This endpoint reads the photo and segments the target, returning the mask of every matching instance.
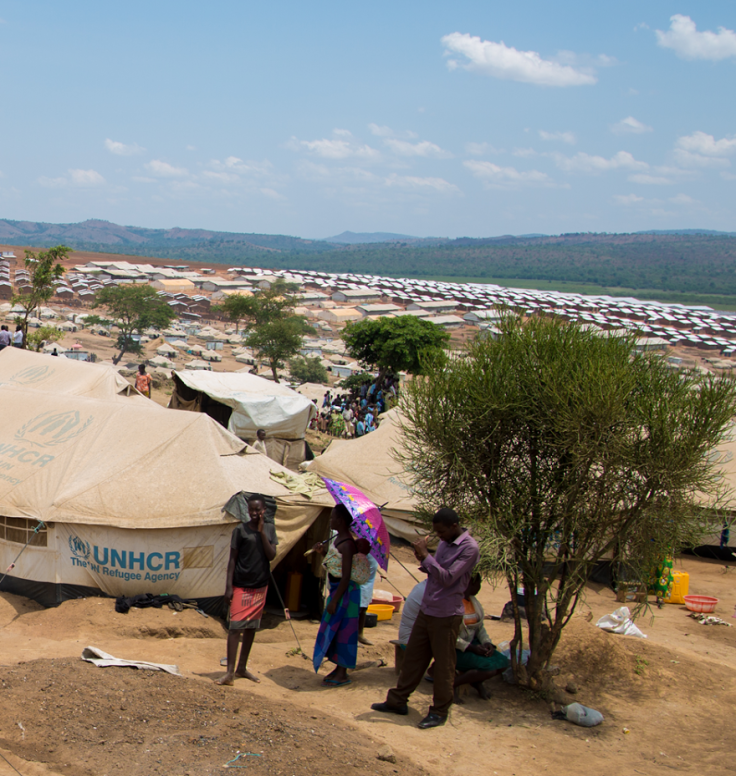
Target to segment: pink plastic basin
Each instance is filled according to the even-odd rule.
[[[720,599],[714,597],[697,595],[688,595],[684,597],[685,604],[688,610],[695,612],[706,613],[710,613],[714,612],[716,606]]]

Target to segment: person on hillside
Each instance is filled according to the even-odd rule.
[[[257,429],[257,437],[253,445],[254,449],[263,454],[268,456],[268,454],[265,442],[266,438],[266,431],[263,429]]]
[[[356,438],[363,437],[366,433],[366,426],[364,418],[360,415],[356,424],[356,429],[355,434]]]
[[[433,518],[433,530],[440,541],[434,557],[427,550],[428,537],[423,537],[413,544],[415,554],[428,578],[419,614],[413,626],[396,688],[390,689],[384,702],[372,704],[371,708],[376,711],[401,715],[408,715],[407,700],[422,680],[433,657],[435,662],[433,693],[434,697],[428,713],[418,726],[423,729],[444,725],[453,701],[456,660],[456,643],[463,620],[464,608],[463,599],[473,569],[479,558],[478,544],[460,524],[460,518],[454,510],[445,507],[438,510]]]
[[[350,532],[352,517],[345,504],[337,504],[331,512],[330,527],[336,535],[322,563],[328,574],[330,595],[324,610],[313,653],[313,666],[317,673],[325,657],[336,664],[336,668],[323,678],[322,685],[328,687],[338,687],[351,683],[346,670],[355,668],[357,660],[360,602],[360,585],[368,581],[370,570],[366,556],[360,554],[355,540]],[[324,553],[324,544],[320,543],[312,548],[317,552]]]
[[[342,414],[343,419],[345,424],[345,435],[349,438],[353,436],[354,431],[353,426],[353,412],[349,404],[346,403],[343,407]]]
[[[136,375],[135,386],[138,391],[150,399],[151,397],[152,377],[146,371],[145,364],[140,364],[138,368],[138,374]]]
[[[489,696],[482,682],[502,673],[510,664],[509,659],[497,651],[484,626],[485,613],[482,606],[476,597],[481,587],[481,576],[473,574],[463,596],[464,616],[456,644],[456,677],[454,683],[456,693],[455,702],[461,702],[457,695],[457,688],[467,683],[475,688],[482,699],[487,700]]]
[[[266,598],[270,573],[270,563],[275,557],[278,540],[274,524],[265,522],[266,507],[264,496],[254,493],[247,500],[249,521],[240,523],[232,532],[230,556],[227,569],[225,597],[229,604],[230,617],[227,644],[227,673],[215,682],[220,685],[232,685],[236,677],[246,678],[257,683],[261,681],[246,667],[256,632],[260,627],[260,622]],[[242,646],[238,660],[238,648],[242,637]]]
[[[12,338],[9,331],[7,325],[2,325],[0,328],[0,350],[1,350],[11,345]]]
[[[362,538],[357,540],[357,544],[359,551],[365,555],[370,566],[370,576],[367,582],[360,586],[360,604],[359,625],[358,642],[363,645],[371,647],[374,643],[364,636],[364,631],[367,612],[367,608],[371,604],[376,576],[379,566],[378,562],[370,553],[370,544],[367,539]]]
[[[13,347],[20,348],[22,349],[24,340],[23,330],[21,325],[17,325],[14,333],[12,339],[12,343]]]

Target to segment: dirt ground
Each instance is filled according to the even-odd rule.
[[[183,775],[218,774],[228,762],[258,774],[332,775],[346,768],[369,774],[431,774],[435,776],[565,774],[596,775],[729,774],[735,771],[733,717],[736,702],[736,627],[699,625],[677,604],[645,613],[637,622],[648,638],[618,637],[595,628],[594,621],[617,607],[612,590],[592,584],[555,655],[560,688],[573,681],[579,690],[568,698],[601,710],[606,721],[591,730],[552,720],[548,703],[497,678],[487,683],[492,699],[483,702],[471,689],[453,709],[446,727],[423,732],[416,727],[430,701],[431,685],[425,682],[410,700],[410,716],[399,718],[371,712],[370,703],[381,700],[395,679],[391,639],[397,635],[398,617],[367,632],[375,646],[363,647],[349,687],[323,689],[309,662],[294,652],[295,637],[284,619],[268,616],[256,640],[249,667],[262,679],[259,685],[240,679],[232,689],[214,686],[226,648],[223,624],[192,611],[136,610],[117,615],[111,599],[80,599],[46,611],[24,598],[0,595],[0,686],[4,702],[0,708],[0,752],[17,770],[0,758],[0,774],[94,776]],[[690,573],[690,591],[719,597],[718,614],[729,622],[736,605],[736,569],[711,561],[681,558],[675,567]],[[98,668],[79,660],[83,648],[90,644],[119,657],[177,664],[184,677],[124,668]],[[379,581],[376,587],[408,593],[415,581],[394,561],[388,581]],[[488,615],[500,613],[509,593],[487,586],[479,594]],[[310,654],[318,624],[303,620],[293,622],[303,650]],[[496,643],[512,637],[512,625],[488,620],[488,630]],[[406,548],[396,552],[411,573],[417,568]],[[377,759],[386,744],[397,762]]]

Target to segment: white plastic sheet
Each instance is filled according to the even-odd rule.
[[[642,638],[648,638],[633,622],[629,608],[624,606],[619,608],[609,615],[605,615],[598,620],[596,626],[602,629],[614,633]]]

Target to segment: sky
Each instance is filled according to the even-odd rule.
[[[0,0],[0,218],[65,223],[97,218],[127,225],[288,234],[321,239],[347,230],[445,237],[695,228],[735,231],[736,153],[736,4],[729,0],[672,3],[665,0],[500,2],[496,0],[332,2],[220,0],[207,4],[185,0],[71,1]]]

